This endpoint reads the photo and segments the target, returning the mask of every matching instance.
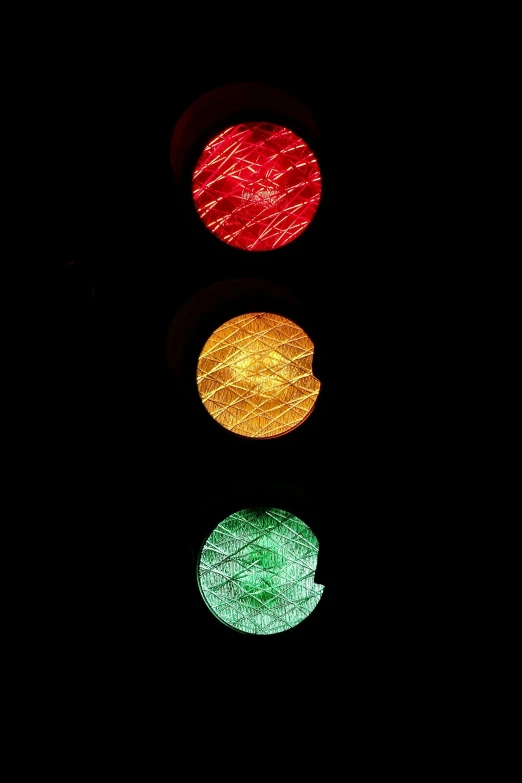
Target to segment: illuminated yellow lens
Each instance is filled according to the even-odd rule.
[[[215,330],[204,346],[199,358],[197,372],[197,383],[199,394],[205,407],[215,420],[228,430],[243,436],[260,439],[280,436],[299,426],[311,413],[319,393],[320,383],[313,375],[312,366],[314,345],[301,327],[284,317],[270,313],[249,313],[231,319]]]

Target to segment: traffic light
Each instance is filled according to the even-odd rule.
[[[364,701],[371,682],[403,684],[427,648],[436,651],[422,678],[440,670],[440,659],[452,660],[453,639],[444,636],[451,600],[445,551],[453,551],[459,511],[445,498],[444,487],[459,481],[460,472],[448,467],[452,441],[443,414],[453,406],[454,376],[445,369],[447,353],[438,336],[448,328],[444,291],[453,286],[454,248],[436,239],[448,215],[446,187],[433,191],[441,138],[452,124],[435,124],[442,134],[426,133],[436,113],[417,112],[424,85],[410,94],[387,60],[372,78],[333,77],[330,66],[313,74],[288,58],[262,70],[270,83],[228,81],[215,71],[164,72],[165,80],[135,78],[122,93],[107,79],[103,101],[96,90],[63,94],[64,123],[47,123],[52,132],[61,128],[48,159],[59,204],[52,221],[64,267],[52,275],[45,302],[47,331],[34,333],[45,352],[45,374],[37,374],[43,436],[38,470],[45,493],[35,492],[35,599],[41,619],[32,649],[47,648],[57,671],[68,671],[67,685],[84,677],[86,692],[98,684],[108,693],[119,678],[128,700],[137,681],[175,706],[185,684],[188,717],[205,705],[244,705],[245,682],[257,701],[271,704],[295,684],[308,703],[310,684],[320,692],[330,671],[341,686],[357,670]],[[279,717],[295,707],[294,691],[288,703],[278,702]],[[245,73],[242,52],[235,76]],[[311,675],[296,682],[298,667]],[[51,246],[42,263],[57,256]]]
[[[171,380],[171,429],[183,459],[184,493],[178,511],[186,521],[185,531],[190,552],[189,579],[193,604],[193,622],[202,638],[240,636],[309,639],[333,617],[332,520],[324,493],[329,480],[322,474],[327,437],[324,414],[332,388],[324,390],[320,368],[326,366],[326,357],[319,354],[325,342],[324,304],[314,282],[321,259],[321,216],[325,182],[321,161],[320,132],[312,112],[299,98],[279,88],[259,83],[226,84],[201,95],[178,117],[172,132],[170,154],[187,258],[184,297],[178,292],[166,340],[166,358]]]

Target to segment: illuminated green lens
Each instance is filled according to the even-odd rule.
[[[318,540],[310,528],[293,514],[279,509],[267,508],[253,508],[236,512],[220,522],[204,543],[198,562],[198,580],[201,593],[212,612],[224,623],[241,632],[262,635],[276,634],[296,626],[310,614],[320,600],[324,587],[313,582],[318,554]]]

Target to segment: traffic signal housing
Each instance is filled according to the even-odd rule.
[[[186,483],[182,515],[186,515],[193,617],[199,633],[217,634],[230,644],[230,635],[292,639],[314,636],[332,607],[333,580],[328,579],[333,523],[325,509],[323,477],[325,425],[319,349],[323,341],[322,303],[314,301],[314,279],[320,251],[320,220],[323,185],[320,156],[320,133],[311,111],[296,98],[277,88],[261,84],[232,84],[219,88],[191,103],[175,125],[171,141],[171,161],[194,271],[187,267],[186,297],[173,314],[166,340],[166,358],[172,384],[171,429],[183,454]]]

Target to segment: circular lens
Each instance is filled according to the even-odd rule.
[[[201,593],[210,610],[225,624],[241,632],[262,635],[277,634],[298,625],[316,608],[325,587],[314,582],[319,549],[317,537],[302,520],[287,511],[273,508],[252,508],[238,511],[220,522],[204,543],[198,562],[198,582]]]
[[[200,397],[206,409],[217,422],[230,431],[247,437],[263,439],[280,436],[296,428],[309,416],[315,404],[321,383],[312,373],[313,343],[301,327],[283,316],[271,313],[249,313],[231,319],[215,330],[205,344],[199,357],[197,372],[197,384]]]
[[[237,248],[252,251],[264,251],[279,248],[296,239],[311,222],[316,212],[321,194],[321,177],[318,163],[312,151],[305,142],[289,129],[266,122],[250,122],[227,128],[207,144],[194,170],[192,186],[193,199],[198,213],[207,228],[222,241]]]

